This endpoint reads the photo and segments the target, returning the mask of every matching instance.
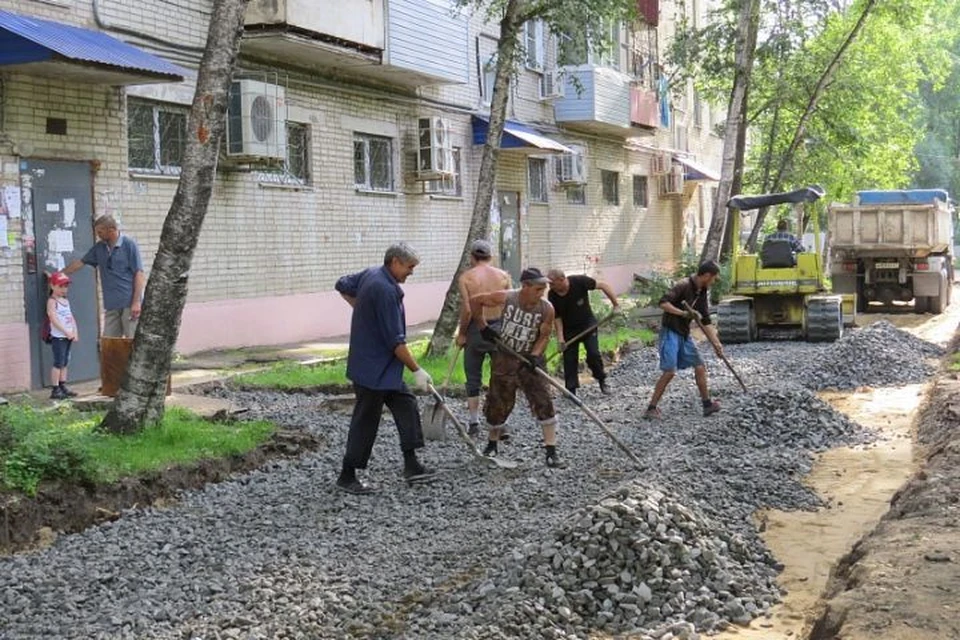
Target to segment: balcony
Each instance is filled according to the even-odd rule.
[[[631,124],[640,127],[656,130],[660,124],[658,101],[656,92],[639,86],[632,86],[630,90],[630,118]]]
[[[465,83],[468,79],[468,24],[466,16],[454,12],[451,0],[428,2],[413,0],[253,0],[247,10],[242,48],[244,53],[267,61],[273,61],[309,70],[369,79],[409,87],[437,84]]]
[[[632,79],[627,75],[608,67],[588,65],[564,68],[565,82],[564,96],[554,103],[556,121],[565,128],[603,135],[612,135],[625,138],[654,134],[646,127],[634,126],[632,110]]]

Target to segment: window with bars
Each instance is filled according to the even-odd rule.
[[[645,208],[649,206],[648,191],[648,180],[647,176],[639,175],[633,175],[633,203],[635,207]]]
[[[393,155],[393,142],[391,138],[359,133],[354,133],[354,162],[355,184],[356,188],[362,190],[392,192],[394,188]]]
[[[567,187],[566,191],[567,204],[586,205],[586,196],[585,185],[581,184]]]
[[[294,186],[310,184],[311,175],[310,164],[310,142],[311,138],[309,125],[292,122],[286,122],[286,159],[282,166],[267,169],[259,175],[260,182],[265,183],[290,185]]]
[[[176,106],[159,104],[131,99],[127,106],[128,164],[129,169],[141,171],[176,175],[180,172],[186,141],[186,130],[187,110]]]
[[[619,205],[619,172],[601,170],[602,194],[603,200],[605,204],[614,205]]]
[[[528,158],[528,182],[529,198],[531,202],[542,203],[548,203],[547,160],[542,158]]]
[[[461,148],[453,146],[452,151],[453,173],[440,178],[423,182],[425,193],[442,195],[454,197],[459,197],[463,196],[461,166]]]

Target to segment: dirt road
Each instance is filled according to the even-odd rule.
[[[747,628],[734,628],[718,637],[725,639],[756,640],[843,638],[849,640],[960,638],[960,617],[956,603],[960,588],[960,540],[956,534],[960,480],[954,470],[960,467],[960,439],[952,451],[948,444],[960,413],[960,383],[933,382],[923,385],[910,385],[895,389],[868,389],[850,393],[824,392],[820,397],[859,423],[878,429],[885,439],[868,447],[834,449],[822,455],[805,482],[827,501],[830,507],[813,512],[764,512],[756,515],[764,540],[785,567],[779,582],[787,592],[783,603]],[[947,346],[960,322],[960,304],[955,304],[941,316],[917,315],[909,309],[860,317],[861,327],[882,319],[931,342]],[[927,401],[935,410],[920,412]]]

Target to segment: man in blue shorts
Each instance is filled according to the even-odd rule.
[[[709,287],[719,278],[719,265],[713,261],[706,261],[699,266],[697,274],[678,283],[660,298],[659,305],[663,312],[659,337],[659,354],[661,375],[655,386],[654,392],[644,416],[648,419],[659,419],[661,415],[658,404],[668,385],[679,369],[694,368],[695,378],[702,402],[704,416],[710,416],[720,410],[719,402],[711,399],[708,388],[706,370],[690,332],[691,324],[696,318],[700,319],[718,356],[723,355],[722,346],[710,318],[708,305]],[[690,306],[691,310],[685,309],[684,302]]]

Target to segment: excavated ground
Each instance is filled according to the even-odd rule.
[[[643,460],[638,470],[571,405],[561,403],[561,451],[571,467],[561,471],[545,470],[536,428],[522,402],[511,420],[515,440],[503,452],[522,464],[510,472],[480,468],[457,441],[430,444],[424,458],[442,470],[442,480],[430,486],[406,487],[399,479],[399,454],[390,421],[385,419],[369,474],[383,492],[360,498],[339,494],[331,488],[346,436],[347,416],[320,396],[212,389],[208,393],[237,398],[253,415],[322,438],[329,446],[196,491],[187,491],[170,507],[139,509],[76,535],[61,536],[47,549],[0,559],[0,638],[528,638],[624,637],[667,640],[728,628],[742,637],[773,639],[801,637],[786,621],[811,621],[829,568],[880,516],[897,480],[873,481],[888,474],[852,463],[853,457],[907,450],[910,411],[898,418],[874,410],[880,404],[913,397],[934,371],[936,351],[886,323],[852,333],[843,345],[764,343],[730,348],[728,353],[752,390],[744,395],[719,362],[708,356],[712,385],[725,410],[707,420],[700,415],[689,375],[675,381],[663,402],[664,420],[652,424],[639,419],[657,374],[655,354],[647,348],[628,355],[610,376],[616,395],[602,397],[590,383],[582,397]],[[815,530],[843,529],[836,542],[788,553]],[[832,384],[849,390],[815,395],[826,379],[811,363],[824,363]],[[836,637],[837,619],[855,620],[849,613],[825,619],[819,638]],[[950,551],[930,550],[929,565],[952,567]],[[893,324],[930,324],[930,320],[892,316]],[[829,516],[857,510],[858,525]],[[809,562],[817,565],[815,580],[796,570]],[[872,496],[872,511],[853,507],[862,496]],[[794,601],[806,583],[813,605]],[[776,534],[796,528],[792,539]],[[883,367],[867,366],[885,357]]]

